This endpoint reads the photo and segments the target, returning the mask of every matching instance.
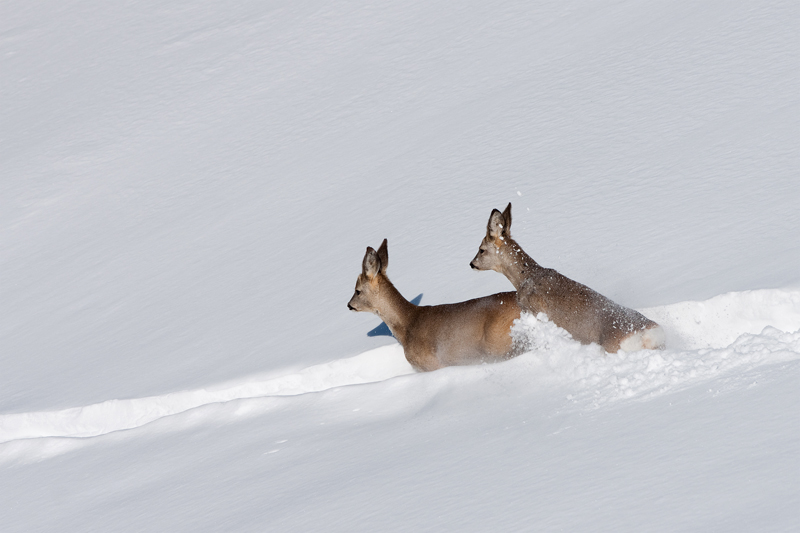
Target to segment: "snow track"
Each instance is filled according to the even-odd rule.
[[[21,439],[45,437],[92,437],[115,431],[139,427],[155,420],[205,405],[246,398],[295,395],[325,390],[339,386],[381,381],[395,376],[414,372],[406,360],[399,345],[389,345],[348,358],[333,361],[326,364],[312,366],[295,373],[263,381],[248,382],[226,387],[177,392],[159,396],[120,400],[111,400],[91,405],[50,412],[38,412],[0,415],[0,443]]]
[[[660,322],[667,332],[669,349],[605,355],[597,345],[581,346],[552,324],[526,315],[515,328],[516,334],[526,336],[533,350],[516,361],[525,368],[527,383],[548,382],[568,388],[568,399],[590,408],[634,397],[647,398],[666,393],[706,379],[710,379],[736,368],[745,369],[767,364],[800,359],[800,291],[778,290],[760,290],[726,294],[701,302],[686,302],[642,310],[646,315]],[[394,344],[271,379],[135,399],[115,400],[57,411],[0,415],[0,448],[0,452],[14,441],[52,437],[92,437],[142,426],[156,420],[207,405],[240,399],[296,395],[350,385],[376,382],[413,372],[399,345]],[[0,457],[10,458],[18,453],[0,453]]]
[[[574,401],[594,408],[627,398],[647,398],[677,390],[737,369],[743,371],[762,365],[782,362],[800,358],[800,292],[788,290],[757,290],[723,294],[704,301],[690,301],[641,310],[644,314],[660,323],[667,333],[667,351],[650,350],[628,353],[605,354],[598,345],[582,346],[573,341],[565,332],[548,321],[543,321],[531,316],[524,316],[515,328],[514,334],[521,337],[531,346],[534,356],[531,363],[540,377],[567,385],[575,391],[568,396]]]

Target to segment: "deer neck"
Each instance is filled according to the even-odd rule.
[[[387,277],[382,280],[381,297],[380,305],[377,308],[377,314],[384,321],[391,331],[401,344],[405,344],[408,332],[409,326],[415,317],[418,309],[415,305],[406,300],[388,279]]]
[[[500,273],[505,275],[517,290],[519,290],[523,282],[530,277],[539,273],[543,268],[534,260],[511,238],[506,238],[505,252],[500,270]]]

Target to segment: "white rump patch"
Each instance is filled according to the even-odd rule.
[[[626,352],[631,352],[646,349],[664,349],[666,337],[664,330],[659,326],[636,332],[625,338],[620,344],[620,349]]]

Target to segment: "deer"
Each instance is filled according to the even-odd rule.
[[[554,323],[565,330],[576,340],[583,344],[598,343],[607,353],[615,353],[621,350],[628,352],[644,349],[665,349],[665,332],[658,324],[636,311],[618,304],[590,288],[563,275],[553,269],[543,267],[530,257],[511,236],[511,202],[503,212],[493,209],[489,218],[485,236],[482,240],[477,254],[469,265],[476,270],[493,270],[506,276],[516,290],[518,304],[522,311],[534,314],[543,313]]]
[[[511,331],[514,321],[521,316],[514,292],[505,292],[457,303],[427,306],[416,306],[403,297],[387,277],[388,257],[388,244],[385,238],[377,251],[368,246],[362,262],[362,271],[357,279],[354,295],[346,306],[353,312],[372,312],[382,319],[403,348],[406,359],[417,372],[433,371],[447,366],[468,365],[501,361],[518,355],[518,351],[512,342]]]

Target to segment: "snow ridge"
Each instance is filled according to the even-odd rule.
[[[581,346],[543,316],[524,315],[516,324],[513,333],[519,342],[525,342],[530,352],[518,358],[518,363],[526,367],[528,383],[549,382],[568,388],[567,398],[580,405],[596,408],[629,398],[646,399],[673,391],[736,369],[746,369],[800,358],[800,291],[782,290],[761,290],[724,294],[703,302],[685,302],[642,310],[644,314],[660,322],[668,334],[668,350],[607,354],[597,345]],[[0,415],[0,451],[14,441],[52,437],[91,437],[142,426],[156,420],[203,406],[239,399],[297,395],[350,385],[382,381],[413,372],[397,343],[275,378],[150,397],[109,401],[57,411]],[[73,445],[62,442],[52,445],[66,449]]]
[[[177,392],[159,396],[120,400],[110,400],[96,404],[57,411],[0,415],[0,444],[13,440],[46,437],[92,437],[116,431],[139,427],[158,419],[205,405],[246,398],[296,395],[324,390],[341,386],[381,381],[414,371],[406,361],[401,346],[395,344],[368,351],[353,357],[336,360],[326,364],[312,366],[295,373],[263,381],[247,382],[216,390],[203,389]]]

